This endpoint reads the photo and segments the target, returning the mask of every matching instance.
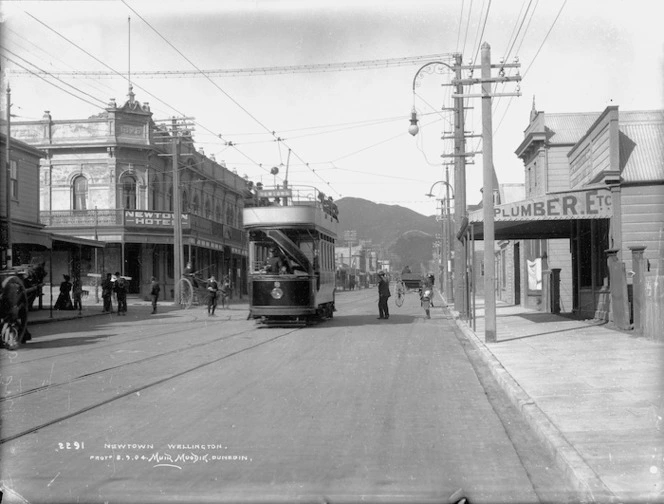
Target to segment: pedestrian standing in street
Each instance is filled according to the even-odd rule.
[[[73,306],[70,293],[72,289],[72,284],[70,281],[70,276],[65,274],[63,275],[64,281],[60,285],[60,292],[57,300],[54,306],[54,309],[59,310],[73,310]]]
[[[112,300],[113,286],[112,275],[111,273],[107,273],[105,278],[102,282],[101,286],[102,290],[103,308],[103,312],[112,313]]]
[[[150,293],[152,302],[152,314],[155,314],[157,311],[157,303],[160,291],[160,287],[156,277],[152,276],[151,279],[151,289]]]
[[[231,291],[230,281],[226,275],[223,280],[219,291],[219,295],[221,298],[221,302],[222,308],[225,308],[228,303],[229,305],[229,299]]]
[[[117,278],[114,289],[115,290],[118,306],[118,316],[126,316],[127,308],[126,295],[127,297],[127,283],[125,278],[116,274]]]
[[[379,299],[378,303],[379,315],[378,319],[389,319],[388,299],[391,295],[389,288],[389,281],[383,271],[378,272],[379,281],[378,286]]]
[[[214,316],[217,303],[217,296],[219,288],[218,289],[218,284],[214,276],[211,276],[207,282],[207,287],[208,295],[207,304],[208,316]]]
[[[81,311],[82,309],[82,297],[83,291],[81,282],[79,277],[75,277],[73,284],[73,291],[72,289],[73,297],[73,309]]]

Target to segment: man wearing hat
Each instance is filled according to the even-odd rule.
[[[389,280],[387,279],[384,271],[380,271],[378,274],[379,278],[378,289],[379,296],[378,307],[379,311],[379,315],[378,319],[389,319],[388,299],[391,295],[389,288]]]

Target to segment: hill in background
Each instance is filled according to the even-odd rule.
[[[406,264],[410,265],[413,272],[418,272],[419,268],[427,269],[429,262],[432,258],[432,247],[437,233],[441,233],[441,223],[437,222],[435,216],[425,216],[407,208],[396,205],[390,205],[380,204],[360,198],[347,197],[335,201],[339,209],[340,229],[338,239],[343,246],[344,231],[355,230],[358,240],[370,240],[373,246],[381,249],[378,258],[391,260],[393,269],[399,270]]]

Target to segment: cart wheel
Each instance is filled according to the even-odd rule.
[[[190,308],[193,301],[193,286],[190,280],[186,278],[181,278],[178,283],[179,291],[179,299],[176,300],[176,303],[180,305],[181,308],[186,309]]]
[[[28,304],[25,289],[21,280],[17,276],[12,276],[2,281],[2,289],[0,293],[0,312],[3,313],[1,321],[1,345],[9,349],[17,349],[23,342],[27,327]]]

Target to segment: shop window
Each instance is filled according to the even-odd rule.
[[[136,179],[132,176],[124,175],[121,180],[122,200],[122,208],[132,210],[136,209],[136,203],[137,199],[136,194]]]
[[[74,180],[72,185],[73,197],[73,210],[87,210],[88,190],[88,182],[85,176],[77,176]]]
[[[18,199],[18,164],[16,160],[10,160],[10,194],[13,199]]]

